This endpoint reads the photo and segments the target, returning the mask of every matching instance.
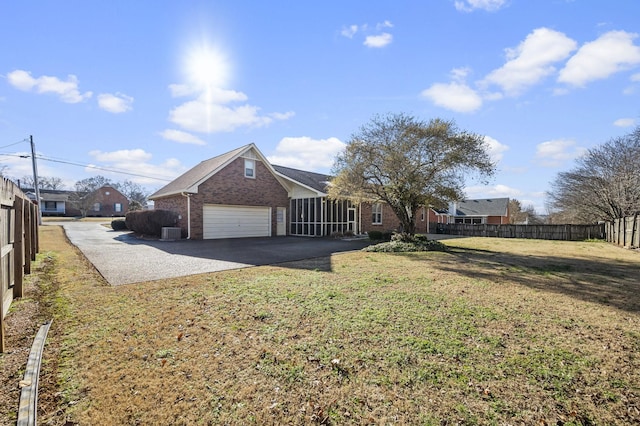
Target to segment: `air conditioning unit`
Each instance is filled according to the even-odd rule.
[[[172,241],[181,239],[181,228],[179,227],[162,227],[161,232],[161,241]]]

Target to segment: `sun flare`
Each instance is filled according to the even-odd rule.
[[[186,56],[185,71],[190,82],[201,88],[223,88],[228,83],[230,72],[230,64],[225,54],[220,50],[208,45],[203,45],[190,50]]]

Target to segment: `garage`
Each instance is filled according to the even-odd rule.
[[[210,205],[203,206],[203,239],[210,239],[234,238],[257,237],[266,237],[271,236],[271,207],[266,207],[219,205]]]

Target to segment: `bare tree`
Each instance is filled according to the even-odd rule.
[[[576,167],[568,172],[560,172],[552,184],[548,196],[550,205],[554,211],[564,212],[566,217],[578,223],[591,223],[602,220],[610,220],[640,214],[640,126],[628,135],[612,139],[602,145],[589,150],[585,155],[576,161]]]
[[[58,190],[64,188],[64,183],[61,178],[55,177],[39,176],[38,181],[39,189]],[[33,176],[29,175],[25,175],[21,180],[22,187],[35,189],[34,181]]]
[[[519,200],[515,199],[509,199],[509,224],[542,224],[543,222],[542,218],[537,214],[533,205],[522,206],[522,204]]]
[[[99,175],[93,177],[84,179],[75,183],[75,190],[70,196],[70,202],[80,211],[82,216],[85,217],[90,210],[92,209],[94,204],[99,201],[96,197],[96,190],[105,185],[113,185],[109,179]]]
[[[519,224],[527,222],[527,213],[522,210],[522,206],[520,201],[516,199],[510,199],[508,207],[509,215],[509,224]]]
[[[123,183],[115,183],[112,185],[124,195],[126,196],[129,202],[129,210],[138,210],[147,204],[147,198],[149,194],[148,192],[144,190],[142,186],[136,183],[126,179]]]
[[[334,166],[335,177],[331,182],[329,193],[331,197],[385,202],[391,207],[398,218],[404,231],[410,234],[415,234],[415,212],[422,205],[444,206],[450,201],[464,199],[465,174],[473,173],[485,178],[494,174],[495,166],[489,157],[488,148],[482,136],[458,130],[453,122],[436,119],[425,122],[405,114],[391,114],[383,117],[377,116],[352,136],[344,152],[339,155]]]

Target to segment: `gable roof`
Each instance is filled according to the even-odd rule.
[[[328,184],[332,177],[328,175],[295,169],[283,166],[273,165],[274,170],[281,175],[297,183],[323,194],[327,193]]]
[[[270,164],[258,149],[255,144],[251,143],[221,155],[203,161],[148,197],[151,200],[158,198],[185,193],[197,193],[199,185],[215,174],[237,158],[252,150],[271,172],[275,174],[275,172]]]
[[[494,199],[487,199],[465,200],[457,203],[457,207],[456,216],[506,216],[509,200],[509,198],[496,198]]]

